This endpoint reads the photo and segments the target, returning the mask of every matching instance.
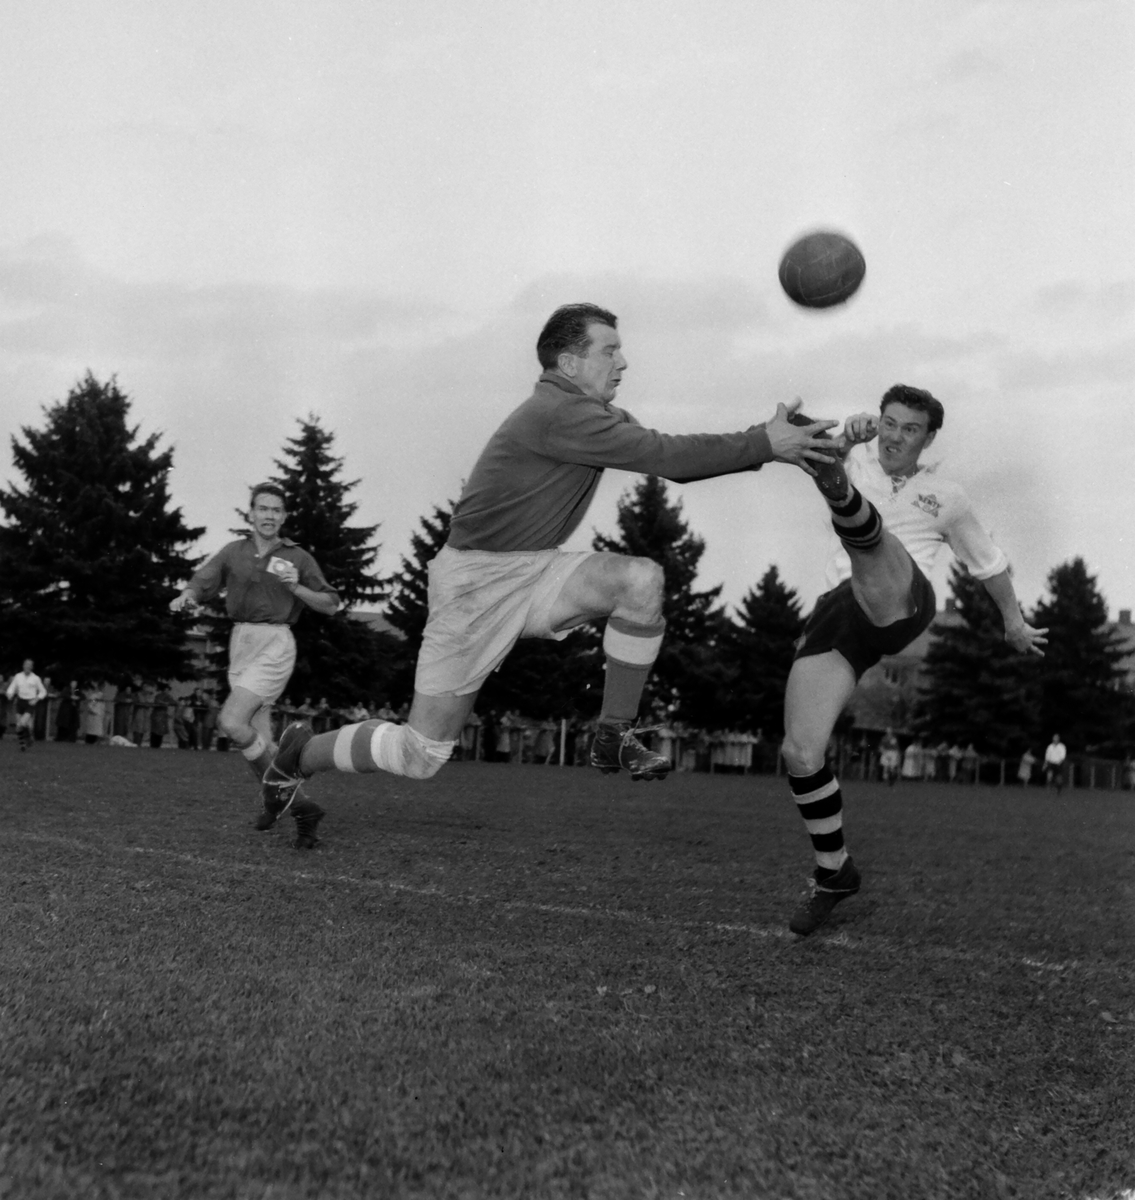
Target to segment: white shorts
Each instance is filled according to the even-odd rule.
[[[295,665],[296,645],[290,626],[285,624],[235,623],[231,633],[229,651],[228,681],[231,688],[240,687],[260,697],[268,704],[277,700],[286,688]]]
[[[447,546],[429,563],[428,619],[417,663],[415,690],[425,695],[468,694],[478,690],[520,638],[564,639],[569,631],[553,631],[549,624],[552,609],[570,576],[593,552],[563,552],[556,549],[528,552],[495,552],[453,549]]]

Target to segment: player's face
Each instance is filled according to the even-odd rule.
[[[935,434],[928,429],[929,415],[898,402],[887,405],[880,418],[878,434],[878,450],[880,463],[886,473],[893,476],[913,474],[917,467],[919,455],[933,441]]]
[[[261,493],[253,500],[252,515],[253,527],[259,536],[266,539],[272,539],[277,536],[285,518],[285,511],[283,503],[279,498],[267,493]]]
[[[616,330],[604,324],[592,323],[587,330],[592,342],[584,355],[571,355],[576,370],[571,379],[587,395],[608,402],[613,399],[623,373],[627,367],[627,362],[621,351],[621,341]]]

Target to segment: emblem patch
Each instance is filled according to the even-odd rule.
[[[933,517],[937,517],[939,513],[941,505],[934,493],[928,494],[919,493],[913,502],[913,504]]]

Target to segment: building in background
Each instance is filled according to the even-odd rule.
[[[913,732],[910,723],[924,677],[923,662],[936,631],[961,622],[953,597],[947,597],[945,610],[939,613],[930,627],[899,655],[887,656],[863,675],[860,684],[848,707],[854,721],[851,732],[878,736],[890,727],[900,736],[909,737]],[[1120,609],[1117,621],[1109,623],[1126,651],[1120,665],[1125,673],[1124,688],[1135,693],[1135,630],[1131,609]]]

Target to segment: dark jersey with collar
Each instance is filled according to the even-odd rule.
[[[339,600],[338,594],[327,582],[314,558],[290,539],[282,538],[263,556],[257,554],[254,538],[248,536],[229,543],[197,570],[188,585],[199,601],[208,601],[225,591],[227,615],[236,622],[293,625],[305,606],[271,570],[269,564],[273,558],[283,559],[295,565],[299,573],[299,583],[313,591],[329,594]]]
[[[452,548],[497,551],[529,551],[560,546],[581,523],[605,468],[657,475],[679,483],[752,469],[772,460],[771,445],[762,425],[738,433],[670,435],[643,427],[626,411],[586,394],[556,372],[544,372],[537,383],[533,395],[512,412],[492,436],[475,464],[452,517],[448,543]]]

